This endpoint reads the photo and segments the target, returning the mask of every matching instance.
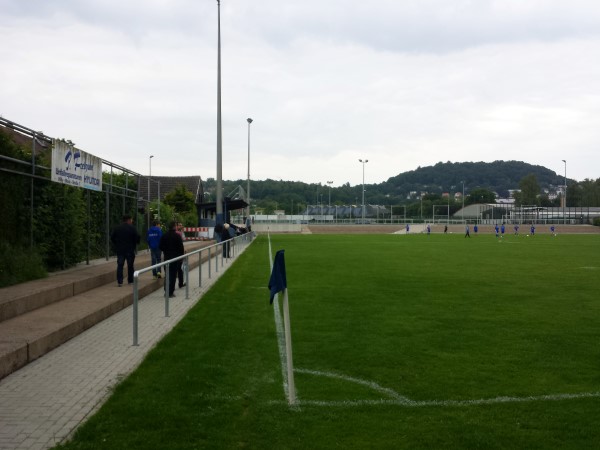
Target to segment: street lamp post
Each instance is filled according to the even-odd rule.
[[[149,168],[148,185],[148,189],[147,208],[148,228],[150,227],[150,201],[151,197],[150,193],[151,185],[151,161],[154,156],[155,155],[150,155],[149,158]]]
[[[365,160],[359,159],[359,162],[362,163],[363,172],[362,189],[362,222],[364,225],[365,221],[365,190],[364,186],[365,172],[365,164],[369,162],[366,158]]]
[[[248,162],[247,183],[247,201],[248,205],[247,210],[247,218],[251,217],[250,216],[250,125],[253,121],[253,119],[251,118],[247,118],[248,128]]]
[[[328,205],[330,208],[331,204],[331,186],[333,183],[333,181],[327,181],[327,183],[329,186],[329,198]]]
[[[567,164],[566,160],[562,160],[564,163],[565,168],[565,172],[564,181],[565,181],[564,188],[564,199],[563,206],[564,204],[563,210],[564,224],[566,224],[566,219],[567,199]]]

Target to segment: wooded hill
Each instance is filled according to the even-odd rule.
[[[390,204],[398,205],[409,203],[422,193],[441,194],[447,192],[452,195],[463,190],[462,182],[464,181],[466,196],[474,189],[481,188],[495,192],[501,197],[508,197],[510,189],[519,189],[519,182],[528,175],[534,174],[542,190],[564,185],[564,177],[544,167],[517,161],[496,161],[491,163],[477,162],[438,163],[434,166],[420,167],[415,170],[402,173],[382,183],[365,185],[367,196],[366,203],[383,205]],[[317,204],[321,202],[327,204],[329,200],[329,189],[328,185],[266,179],[261,181],[251,181],[251,194],[252,202],[276,202],[286,206],[281,208],[289,211],[292,203],[296,205]],[[361,201],[362,185],[352,186],[348,183],[342,186],[331,188],[331,204],[356,204]],[[225,181],[227,191],[238,185],[246,188],[247,180]],[[215,179],[207,179],[204,189],[214,193]]]
[[[413,171],[406,172],[389,179],[383,185],[389,189],[393,189],[401,195],[411,191],[423,191],[433,193],[456,191],[462,190],[462,181],[464,181],[466,189],[483,188],[496,192],[500,197],[508,197],[509,190],[518,189],[520,181],[526,176],[531,174],[535,175],[539,184],[542,189],[563,185],[565,178],[542,166],[529,164],[518,161],[495,161],[491,163],[479,162],[444,163],[440,162],[433,166],[420,167]]]

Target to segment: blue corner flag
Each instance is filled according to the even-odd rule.
[[[287,287],[286,273],[284,257],[284,250],[279,250],[276,254],[273,265],[271,276],[269,282],[268,288],[270,289],[270,302],[272,305],[275,295],[279,292],[284,291]]]

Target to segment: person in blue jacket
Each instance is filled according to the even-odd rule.
[[[159,220],[155,220],[152,227],[149,228],[146,234],[146,240],[148,244],[150,250],[151,256],[151,265],[157,264],[161,262],[160,240],[163,235]],[[161,267],[152,270],[153,276],[155,278],[161,278]]]

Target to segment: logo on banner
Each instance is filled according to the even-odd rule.
[[[73,145],[62,140],[53,140],[52,161],[52,181],[58,182],[64,184],[98,191],[102,191],[102,163],[101,159],[85,152],[74,148]]]

